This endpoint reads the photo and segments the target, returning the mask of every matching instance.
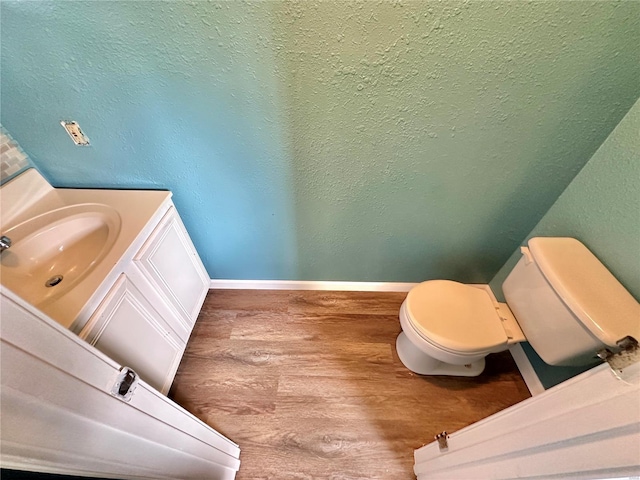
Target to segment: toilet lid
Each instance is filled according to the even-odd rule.
[[[410,291],[406,300],[406,306],[409,319],[418,332],[429,341],[447,350],[464,353],[478,353],[491,350],[498,346],[507,344],[507,336],[502,326],[494,305],[488,293],[482,289],[447,280],[433,280],[419,284]]]

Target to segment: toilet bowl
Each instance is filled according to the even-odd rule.
[[[498,302],[487,285],[469,285],[447,280],[432,280],[421,283],[411,289],[401,307],[399,317],[402,330],[396,341],[397,353],[403,364],[413,372],[424,375],[477,376],[483,371],[486,355],[505,350],[512,345],[526,340],[547,364],[567,366],[589,366],[599,363],[597,353],[604,349],[615,352],[640,339],[640,305],[595,256],[578,240],[565,237],[535,237],[528,240],[528,247],[521,247],[522,256],[503,284],[503,290],[507,303]]]
[[[524,340],[524,335],[509,311],[495,301],[486,285],[468,285],[446,280],[432,280],[420,284],[411,290],[402,305],[399,316],[403,332],[397,337],[396,346],[398,355],[403,364],[413,372],[424,375],[478,376],[484,369],[486,355],[502,351],[508,348],[510,344]]]

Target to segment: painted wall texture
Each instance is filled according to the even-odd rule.
[[[208,270],[213,278],[381,281],[417,281],[436,277],[477,282],[488,282],[629,109],[639,94],[640,2],[400,2],[140,2],[19,2],[1,1],[2,122],[55,186],[169,188]],[[92,141],[90,148],[74,147],[58,123],[62,119],[77,120]]]
[[[640,176],[640,103],[639,99],[620,123],[527,237],[542,236],[569,236],[579,239],[599,258],[636,299],[640,301],[640,190],[638,183]],[[552,367],[545,364],[527,344],[525,349],[544,385],[550,387],[584,370],[579,369]],[[504,280],[521,255],[518,249],[490,283],[492,290],[503,300],[501,286]]]

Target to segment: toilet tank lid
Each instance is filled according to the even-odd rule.
[[[624,287],[584,244],[574,238],[562,237],[534,237],[527,242],[534,260],[547,280],[563,301],[592,333],[606,345],[615,346],[616,342],[629,335],[640,341],[640,305]]]

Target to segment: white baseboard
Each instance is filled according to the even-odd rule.
[[[509,349],[511,354],[528,388],[532,396],[535,396],[545,391],[545,389],[523,349],[520,344],[514,344]]]
[[[337,291],[361,291],[384,292],[407,292],[418,283],[380,282],[357,282],[335,281],[299,281],[277,280],[235,280],[211,279],[210,286],[211,289],[248,289],[271,290],[314,290]]]

